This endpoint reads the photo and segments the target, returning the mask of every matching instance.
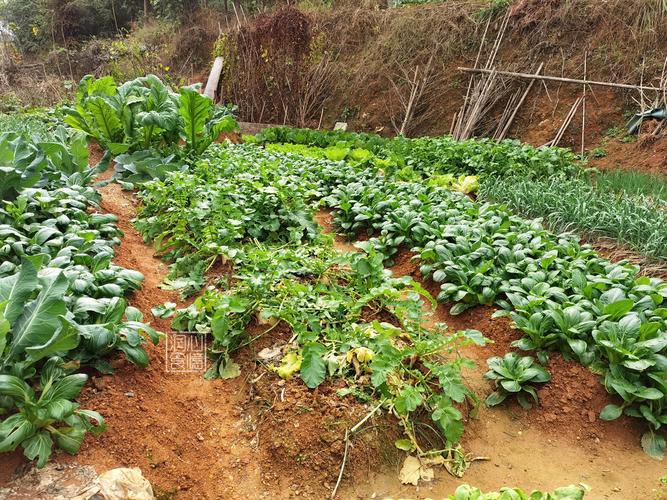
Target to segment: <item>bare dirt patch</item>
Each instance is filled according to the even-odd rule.
[[[606,156],[591,161],[591,166],[602,169],[636,170],[647,173],[661,175],[667,178],[667,138],[661,138],[648,134],[642,136],[634,142],[609,141],[604,147]]]

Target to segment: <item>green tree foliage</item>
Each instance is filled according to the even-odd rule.
[[[25,53],[34,53],[52,44],[62,44],[71,39],[77,39],[94,36],[107,36],[129,27],[130,23],[143,14],[143,0],[6,0],[4,3],[0,2],[0,17],[8,22],[15,35],[18,48]]]

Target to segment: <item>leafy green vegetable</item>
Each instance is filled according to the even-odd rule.
[[[160,335],[144,323],[140,313],[126,304],[123,294],[141,287],[142,274],[112,264],[113,246],[119,242],[115,216],[95,212],[100,196],[94,189],[85,186],[97,170],[88,168],[85,139],[78,133],[71,133],[61,127],[51,130],[39,143],[13,132],[0,137],[0,154],[6,166],[3,173],[20,181],[7,183],[0,215],[0,406],[0,452],[12,451],[21,446],[26,457],[43,467],[55,447],[70,453],[77,452],[87,432],[102,432],[105,420],[96,412],[82,409],[74,401],[87,379],[86,374],[73,373],[83,365],[107,373],[112,369],[105,357],[116,351],[123,352],[129,361],[145,367],[149,359],[143,347],[146,336],[156,343]]]
[[[527,350],[557,349],[604,374],[607,389],[624,400],[623,413],[646,420],[654,432],[662,428],[667,390],[664,384],[665,346],[667,285],[660,280],[638,277],[638,268],[623,262],[612,265],[570,234],[553,235],[538,222],[518,217],[502,206],[487,203],[481,204],[434,183],[396,181],[404,173],[381,170],[376,162],[332,162],[324,158],[262,150],[255,145],[237,146],[211,147],[187,174],[169,174],[164,181],[145,184],[142,193],[145,205],[137,227],[176,263],[174,268],[183,276],[200,257],[239,259],[238,244],[248,244],[255,238],[264,243],[295,244],[318,241],[316,228],[310,225],[313,210],[323,205],[332,209],[336,227],[350,237],[371,237],[361,245],[371,257],[354,265],[360,278],[390,262],[400,247],[412,249],[422,275],[441,284],[438,302],[451,303],[454,315],[478,304],[497,304],[526,336],[514,345]],[[202,307],[178,317],[184,328],[202,323]],[[375,352],[373,377],[381,384],[383,374],[393,369]],[[223,330],[229,345],[242,345],[244,334],[241,327]],[[266,195],[274,208],[270,216]],[[400,399],[407,404],[417,398]],[[303,342],[318,340],[307,336]],[[304,326],[313,321],[303,318]]]
[[[449,500],[579,500],[583,499],[588,489],[581,486],[572,485],[558,488],[552,492],[548,493],[538,491],[534,491],[528,494],[517,488],[511,488],[505,487],[496,492],[483,493],[480,489],[464,484],[459,486],[454,494],[448,497]]]
[[[182,87],[177,94],[154,75],[138,78],[117,86],[112,77],[95,78],[88,74],[80,82],[76,97],[76,106],[63,108],[65,123],[95,139],[114,155],[156,148],[163,150],[176,150],[180,138],[186,142],[186,150],[195,154],[201,153],[223,132],[234,132],[238,127],[230,109],[222,107],[216,107],[211,99],[201,94],[196,86]],[[146,154],[141,160],[148,161]]]
[[[536,389],[533,384],[548,382],[551,377],[545,369],[537,364],[533,358],[529,356],[521,357],[512,352],[507,354],[503,358],[495,357],[486,360],[490,370],[485,374],[485,378],[495,381],[496,390],[486,398],[487,406],[495,406],[501,403],[510,395],[516,395],[518,402],[525,408],[530,408],[531,404],[526,397],[531,396],[535,403],[539,403]]]

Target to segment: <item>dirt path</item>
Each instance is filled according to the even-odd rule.
[[[208,498],[256,498],[261,488],[257,465],[253,460],[251,441],[254,434],[242,409],[247,390],[243,378],[226,381],[205,381],[199,373],[183,374],[166,372],[165,341],[150,349],[151,363],[146,370],[139,369],[118,359],[115,375],[93,379],[81,399],[82,404],[100,411],[107,418],[108,430],[97,439],[87,439],[79,455],[68,460],[95,465],[98,469],[125,466],[139,466],[157,491],[165,494],[180,493],[187,497]],[[130,223],[135,214],[135,206],[131,193],[123,192],[117,184],[110,184],[100,190],[103,196],[102,209],[119,217],[119,226],[125,234],[114,260],[116,264],[143,272],[145,279],[142,289],[130,297],[130,303],[141,310],[148,321],[153,319],[150,311],[153,306],[168,301],[178,302],[176,294],[158,288],[168,268],[153,253]],[[169,320],[152,321],[152,325],[171,336]]]

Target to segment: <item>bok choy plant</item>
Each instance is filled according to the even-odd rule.
[[[519,356],[512,351],[502,358],[498,357],[490,358],[487,362],[489,370],[484,377],[495,382],[496,390],[486,398],[487,406],[495,406],[503,402],[508,396],[515,395],[520,405],[524,408],[529,409],[531,405],[526,396],[530,396],[536,404],[538,400],[537,390],[533,384],[548,382],[551,378],[548,372],[530,356]]]

